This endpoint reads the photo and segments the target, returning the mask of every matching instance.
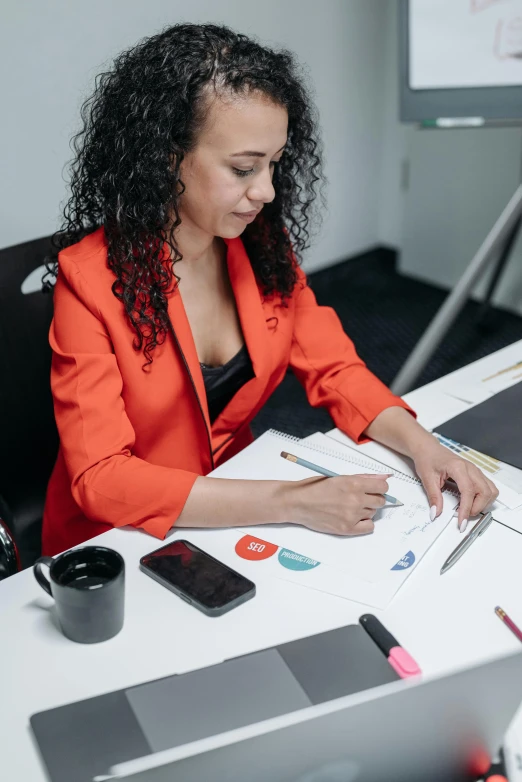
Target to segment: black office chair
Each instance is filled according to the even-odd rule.
[[[50,239],[47,237],[0,250],[0,579],[22,567],[29,567],[41,553],[41,526],[46,487],[57,455],[58,439],[54,418],[49,379],[51,352],[48,342],[48,333],[52,315],[53,301],[52,294],[41,292],[42,266],[50,248]],[[22,293],[22,286],[33,271],[34,292]]]

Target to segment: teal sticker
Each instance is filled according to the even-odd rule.
[[[291,570],[298,571],[310,570],[318,566],[320,562],[299,554],[287,549],[282,548],[279,552],[278,559],[281,565],[286,568]]]
[[[397,571],[402,571],[412,566],[415,561],[415,557],[414,553],[410,550],[404,555],[401,558],[391,569]]]

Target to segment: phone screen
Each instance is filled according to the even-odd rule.
[[[194,545],[185,540],[177,540],[141,558],[142,565],[170,584],[175,588],[206,608],[211,609],[219,609],[255,590],[254,583],[209,555]]]

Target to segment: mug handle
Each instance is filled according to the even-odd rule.
[[[49,581],[44,575],[41,569],[42,565],[46,565],[50,568],[54,561],[52,557],[43,556],[38,559],[33,568],[35,577],[40,586],[51,596],[52,596],[51,586]]]

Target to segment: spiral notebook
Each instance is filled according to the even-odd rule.
[[[384,607],[417,566],[426,552],[451,519],[458,501],[456,493],[444,491],[444,510],[434,522],[430,521],[428,500],[419,479],[388,468],[374,460],[330,447],[332,440],[319,432],[305,441],[270,429],[245,449],[212,472],[213,477],[270,480],[301,480],[317,473],[280,457],[281,451],[285,450],[337,473],[348,475],[364,473],[394,473],[388,479],[389,493],[404,503],[399,507],[385,507],[374,515],[375,528],[373,534],[347,537],[316,532],[297,524],[271,524],[232,530],[228,540],[235,540],[235,554],[244,560],[259,565],[266,563],[263,568],[282,578],[378,607]],[[274,561],[280,566],[274,569]]]

